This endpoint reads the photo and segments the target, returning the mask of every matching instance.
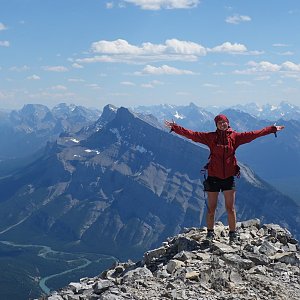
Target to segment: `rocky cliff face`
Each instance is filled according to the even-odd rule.
[[[146,299],[159,300],[165,299],[188,300],[230,300],[234,299],[245,300],[261,299],[296,300],[300,298],[300,250],[298,242],[287,230],[276,224],[267,224],[261,225],[257,218],[239,223],[240,240],[234,244],[228,242],[228,228],[218,221],[216,228],[216,237],[214,241],[209,241],[205,239],[206,228],[193,228],[185,229],[183,233],[167,239],[159,248],[146,252],[142,260],[136,263],[129,261],[125,263],[118,263],[95,278],[83,278],[78,282],[74,282],[57,292],[53,292],[50,296],[41,298],[51,300],[99,299],[104,300],[120,300],[131,299],[142,300]]]

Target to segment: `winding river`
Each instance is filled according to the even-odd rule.
[[[47,281],[55,277],[59,277],[72,272],[79,269],[82,269],[88,266],[92,263],[98,263],[104,260],[110,260],[117,261],[116,257],[105,255],[99,254],[97,259],[93,261],[84,257],[90,253],[83,254],[85,253],[71,253],[58,251],[54,250],[50,247],[45,245],[19,244],[13,242],[7,241],[0,241],[0,243],[13,247],[24,248],[41,248],[36,255],[40,257],[47,260],[55,260],[59,259],[65,262],[71,261],[67,259],[68,256],[77,257],[72,259],[72,262],[77,262],[78,266],[68,269],[58,273],[48,275],[48,276],[44,277],[39,280],[39,285],[41,289],[45,294],[49,295],[51,289],[46,285]],[[65,257],[65,259],[62,258]]]

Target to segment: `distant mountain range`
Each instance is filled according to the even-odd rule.
[[[124,107],[118,108],[108,104],[104,109],[100,118],[95,122],[82,128],[77,132],[60,134],[56,141],[48,143],[44,151],[28,165],[19,168],[0,180],[0,239],[21,244],[47,245],[60,251],[97,253],[113,255],[123,259],[136,258],[149,249],[157,246],[168,237],[178,233],[185,227],[198,227],[205,224],[205,216],[206,208],[200,171],[207,161],[208,150],[200,145],[186,140],[168,131],[151,115],[135,113]],[[256,217],[267,223],[277,223],[289,229],[296,237],[300,237],[300,207],[293,200],[279,192],[259,177],[245,165],[241,163],[242,176],[237,181],[237,212],[239,221]],[[227,223],[223,200],[219,203],[217,218]],[[230,116],[234,125],[235,120]]]
[[[176,120],[182,120],[188,126],[190,123],[192,125],[196,118],[200,117],[201,122],[204,120],[209,121],[216,115],[225,110],[232,109],[249,114],[259,119],[271,121],[276,121],[280,119],[287,120],[296,120],[300,121],[300,107],[283,101],[278,105],[269,104],[259,105],[255,103],[250,103],[243,105],[225,106],[212,106],[200,107],[192,103],[185,106],[164,104],[160,105],[144,106],[138,106],[134,108],[134,111],[152,114],[161,120],[166,117]]]
[[[79,131],[82,127],[94,122],[98,119],[101,112],[95,109],[89,109],[81,106],[69,105],[62,103],[50,110],[47,106],[39,104],[27,104],[20,110],[14,110],[10,112],[4,111],[0,112],[0,137],[1,141],[6,141],[0,143],[0,161],[10,159],[24,157],[31,154],[45,146],[48,141],[54,141],[63,131],[74,132]]]

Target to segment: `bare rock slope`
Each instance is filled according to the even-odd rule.
[[[244,300],[265,299],[296,300],[300,299],[300,251],[298,241],[285,229],[276,224],[267,224],[261,225],[257,218],[239,223],[239,241],[235,243],[230,243],[228,237],[228,227],[219,222],[216,225],[216,238],[212,241],[206,240],[206,228],[187,228],[184,232],[165,241],[159,248],[146,252],[142,260],[136,263],[129,261],[125,263],[118,263],[97,277],[91,278],[82,278],[79,283],[71,283],[61,290],[41,299],[56,300],[68,299],[113,300],[138,299],[143,300],[183,299],[192,300],[231,300],[235,299]]]

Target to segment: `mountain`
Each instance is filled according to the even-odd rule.
[[[260,119],[263,119],[272,121],[276,121],[280,119],[287,120],[296,120],[300,121],[300,107],[295,105],[293,105],[285,101],[283,101],[278,105],[267,104],[263,105],[259,105],[255,103],[251,103],[243,105],[238,105],[231,107],[234,109],[240,110],[248,113]]]
[[[228,228],[219,222],[216,227],[217,235],[216,239],[211,242],[205,239],[206,228],[186,228],[182,233],[167,239],[159,248],[147,251],[141,260],[135,263],[130,261],[117,263],[94,278],[83,278],[78,282],[72,282],[67,286],[58,291],[52,292],[50,296],[41,297],[40,300],[85,299],[119,300],[134,299],[144,300],[148,299],[159,300],[163,299],[194,300],[200,299],[221,300],[239,299],[244,300],[263,299],[298,300],[300,295],[299,273],[300,269],[300,246],[287,230],[276,224],[261,224],[259,219],[243,221],[239,224],[240,242],[236,244],[228,244]]]
[[[207,111],[203,108],[197,106],[193,103],[191,103],[187,106],[165,105],[140,106],[133,108],[134,112],[145,114],[150,114],[154,116],[161,122],[165,120],[169,120],[173,119],[174,121],[179,123],[183,126],[189,128],[203,128],[203,130],[214,130],[214,123],[211,121],[214,119],[214,115],[211,112]]]
[[[33,241],[65,248],[92,249],[101,253],[127,257],[136,255],[157,244],[167,237],[177,233],[185,226],[197,226],[204,223],[205,200],[202,189],[200,170],[207,160],[208,151],[200,146],[178,137],[163,130],[160,123],[155,124],[152,118],[139,116],[122,107],[117,110],[115,117],[98,131],[94,132],[87,138],[80,141],[73,137],[63,136],[54,143],[49,143],[44,155],[28,166],[12,175],[0,180],[1,197],[0,210],[0,231],[5,231],[2,236],[9,240],[26,242]],[[281,194],[257,177],[250,169],[242,165],[242,178],[238,180],[238,217],[243,219],[256,216],[268,221],[275,221],[285,225],[297,235],[299,231],[299,207],[290,199]],[[223,207],[219,212],[220,219],[225,219]],[[30,238],[26,233],[31,231]]]
[[[79,131],[82,127],[94,122],[99,118],[100,112],[95,109],[88,109],[81,106],[69,105],[63,103],[56,106],[51,110],[46,106],[39,104],[27,104],[20,110],[14,110],[9,113],[4,111],[0,115],[0,139],[5,142],[0,144],[0,161],[5,160],[19,158],[23,158],[32,154],[45,146],[48,141],[54,141],[63,131],[74,132]]]
[[[258,174],[263,178],[300,203],[299,193],[300,189],[298,182],[300,182],[299,168],[300,164],[300,121],[279,119],[276,124],[285,126],[284,130],[277,133],[277,138],[272,134],[256,140],[239,148],[237,152],[237,157],[253,169]],[[232,128],[238,131],[249,131],[259,129],[270,125],[270,122],[259,119],[242,111],[229,109],[222,112],[229,117]]]
[[[244,162],[263,178],[291,197],[300,204],[300,187],[298,183],[300,180],[299,170],[300,162],[300,120],[294,119],[290,119],[286,116],[292,116],[293,110],[296,114],[297,110],[294,106],[287,103],[282,103],[278,108],[281,118],[285,107],[285,118],[277,119],[277,124],[285,126],[285,129],[277,134],[279,138],[274,138],[274,134],[256,140],[244,146],[241,146],[237,151],[237,158]],[[274,124],[274,116],[268,120],[259,118],[249,108],[247,113],[245,107],[240,104],[239,109],[230,108],[217,112],[222,113],[229,117],[231,127],[235,130],[240,132],[256,130]],[[209,115],[206,110],[202,113],[208,117],[201,120],[201,108],[186,106],[181,109],[194,109],[196,113],[189,115],[189,122],[186,118],[180,119],[173,119],[181,126],[197,131],[215,131],[214,115]],[[165,105],[159,116],[160,119],[172,119],[172,114],[176,111],[181,111],[175,106],[173,107]],[[151,112],[155,115],[157,106],[152,106],[145,109],[140,106],[139,111]],[[256,105],[251,103],[248,108]]]

